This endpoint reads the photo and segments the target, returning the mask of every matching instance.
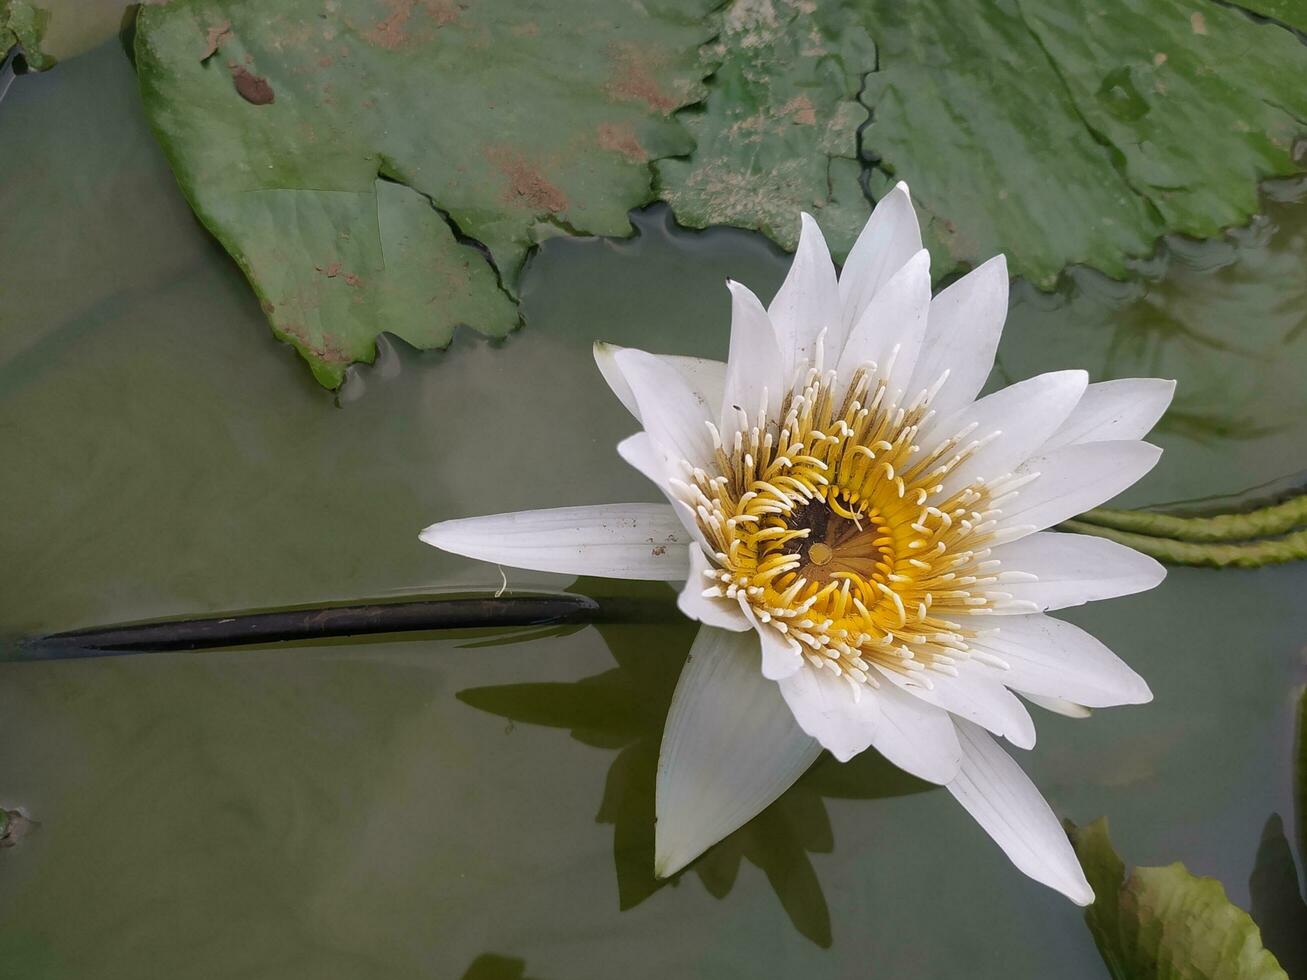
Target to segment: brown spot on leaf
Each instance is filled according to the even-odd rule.
[[[1200,12],[1194,12],[1190,18],[1191,31],[1196,35],[1206,35],[1207,31],[1204,15]]]
[[[272,104],[275,100],[275,93],[266,78],[252,73],[242,66],[234,65],[230,67],[236,91],[248,102],[257,106]]]
[[[420,7],[427,17],[438,28],[454,22],[459,16],[459,5],[452,0],[384,0],[389,14],[363,33],[364,38],[372,44],[390,50],[397,50],[412,42],[430,40],[430,31],[419,28],[415,30],[410,22],[413,14]]]
[[[341,266],[341,262],[335,261],[326,266],[323,271],[327,278],[335,278],[339,273]]]
[[[652,548],[652,556],[657,557],[661,557],[665,555],[667,550],[666,546],[662,545]]]
[[[363,280],[354,273],[347,273],[345,277],[345,282],[352,287],[358,287],[362,285]]]
[[[605,90],[609,97],[617,101],[639,101],[663,113],[669,113],[681,105],[682,99],[666,91],[656,75],[656,69],[661,67],[661,60],[632,43],[612,44],[608,52],[613,68]]]
[[[485,152],[487,159],[498,168],[507,179],[508,183],[503,199],[505,203],[556,213],[566,210],[569,202],[563,191],[549,181],[539,169],[514,149],[509,147],[489,147]]]
[[[780,109],[781,115],[790,117],[793,122],[802,125],[814,125],[817,121],[815,109],[812,103],[807,97],[800,95],[786,102]]]
[[[649,154],[639,141],[633,126],[629,123],[602,123],[597,128],[597,142],[601,148],[620,154],[630,161],[639,163],[644,162],[649,158]]]
[[[215,54],[224,43],[232,38],[230,21],[224,21],[208,28],[205,45],[199,59],[201,62],[205,62]]]

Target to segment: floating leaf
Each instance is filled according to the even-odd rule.
[[[791,250],[797,243],[799,210],[816,215],[837,257],[847,252],[871,209],[859,183],[861,166],[857,159],[857,130],[868,118],[857,98],[863,74],[875,64],[875,46],[855,12],[844,6],[787,0],[759,3],[738,0],[727,9],[721,35],[704,51],[705,67],[714,69],[705,103],[681,113],[698,144],[691,157],[657,162],[660,196],[673,207],[681,223],[700,228],[720,223],[755,228]]]
[[[1289,980],[1274,956],[1263,947],[1258,927],[1247,913],[1230,903],[1218,880],[1194,876],[1180,862],[1164,867],[1135,868],[1127,880],[1124,865],[1111,844],[1105,817],[1084,828],[1071,830],[1072,841],[1097,898],[1086,912],[1086,920],[1111,975],[1118,980],[1150,980],[1154,978],[1184,978],[1188,980]]]
[[[0,60],[13,45],[21,45],[27,66],[35,70],[44,70],[54,65],[54,59],[43,51],[42,43],[50,18],[49,12],[25,0],[0,0]]]
[[[1307,91],[1297,82],[1307,70],[1307,48],[1289,31],[1219,5],[1166,0],[1041,0],[1037,2],[905,4],[868,0],[869,30],[880,47],[880,70],[868,77],[863,99],[874,114],[863,144],[885,173],[908,180],[927,222],[938,274],[1005,251],[1012,271],[1047,286],[1067,264],[1083,263],[1120,277],[1128,257],[1145,255],[1167,231],[1205,238],[1256,213],[1258,180],[1302,171],[1292,145],[1307,116]]]
[[[135,55],[145,108],[183,189],[200,218],[237,260],[258,294],[275,332],[302,352],[323,385],[338,386],[349,362],[374,359],[376,335],[385,329],[420,347],[442,347],[460,322],[491,336],[503,336],[517,325],[516,282],[529,247],[557,232],[627,235],[629,209],[652,200],[650,159],[689,152],[692,142],[671,112],[702,97],[698,47],[714,33],[707,0],[569,0],[566,4],[432,0],[348,0],[323,6],[319,0],[286,0],[272,7],[256,0],[182,0],[141,9]]]

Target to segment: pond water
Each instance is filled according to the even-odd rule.
[[[669,885],[651,879],[653,767],[666,706],[693,629],[672,617],[655,624],[534,633],[504,631],[74,662],[0,664],[0,806],[23,807],[41,826],[0,858],[0,977],[481,978],[1107,976],[1079,909],[1018,873],[948,795],[900,775],[870,754],[843,768],[827,758],[775,805]],[[591,366],[591,339],[718,357],[727,349],[727,274],[769,295],[787,260],[760,237],[735,231],[682,232],[662,208],[636,214],[633,240],[552,240],[534,257],[523,284],[527,328],[498,345],[463,332],[444,354],[390,345],[335,398],[272,335],[240,272],[194,220],[146,126],[123,50],[113,43],[16,85],[0,109],[0,557],[0,630],[10,651],[22,635],[142,618],[500,587],[499,570],[423,547],[416,532],[437,519],[536,506],[654,498],[657,493],[613,453],[633,425]],[[1185,865],[1218,878],[1245,908],[1257,842],[1271,813],[1291,821],[1291,719],[1307,653],[1307,566],[1245,571],[1174,570],[1157,591],[1070,612],[1151,681],[1155,704],[1096,712],[1087,722],[1041,714],[1039,746],[1019,757],[1059,814],[1083,823],[1105,813],[1127,863]],[[1298,186],[1269,189],[1264,218],[1216,243],[1171,242],[1127,284],[1075,271],[1053,295],[1018,286],[996,376],[1084,365],[1098,379],[1140,374],[1178,377],[1177,407],[1154,437],[1167,451],[1159,467],[1122,502],[1135,506],[1233,494],[1294,478],[1307,467],[1307,209]],[[509,589],[568,589],[569,578],[507,570]],[[672,597],[667,587],[584,582],[581,591]]]

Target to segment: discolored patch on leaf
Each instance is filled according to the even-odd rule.
[[[661,197],[672,205],[680,222],[696,228],[725,223],[758,229],[790,250],[797,244],[800,210],[814,214],[838,258],[845,254],[871,209],[859,183],[857,131],[868,115],[857,99],[863,74],[875,67],[875,47],[853,4],[815,4],[799,0],[737,0],[726,10],[721,35],[702,51],[705,67],[714,69],[705,103],[680,113],[698,143],[691,157],[656,162]]]
[[[653,199],[651,159],[689,153],[693,141],[671,112],[702,97],[703,70],[696,51],[716,31],[709,13],[717,0],[571,0],[552,14],[505,0],[459,3],[443,0],[290,0],[273,6],[254,0],[178,0],[140,11],[136,43],[138,77],[147,114],[197,215],[236,259],[261,299],[275,332],[302,352],[323,385],[339,386],[349,362],[374,359],[376,333],[386,329],[421,347],[443,347],[460,322],[497,338],[517,325],[516,281],[529,248],[553,231],[623,236],[631,233],[627,212]],[[216,43],[223,58],[196,58]]]
[[[1072,842],[1097,899],[1086,911],[1086,921],[1114,980],[1147,980],[1176,977],[1203,980],[1288,980],[1286,973],[1262,943],[1259,929],[1247,913],[1230,903],[1219,881],[1194,875],[1178,862],[1165,867],[1136,867],[1127,879],[1123,862],[1111,844],[1105,817],[1084,828],[1070,827]]]
[[[43,42],[50,19],[50,12],[26,0],[0,0],[0,58],[15,45],[22,45],[24,58],[28,68],[39,71],[54,66],[55,59],[44,51]]]

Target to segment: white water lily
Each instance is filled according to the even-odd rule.
[[[1094,707],[1147,702],[1152,696],[1144,680],[1094,637],[1046,612],[1152,588],[1165,576],[1158,562],[1108,540],[1044,530],[1116,495],[1150,471],[1161,451],[1140,440],[1170,404],[1174,382],[1141,378],[1090,385],[1083,370],[1048,373],[976,399],[990,370],[1007,309],[1008,279],[1004,258],[996,257],[932,297],[928,262],[906,185],[900,184],[878,204],[838,277],[816,222],[804,214],[800,242],[788,276],[768,308],[744,286],[731,281],[731,336],[727,363],[596,345],[596,359],[611,388],[644,428],[617,446],[622,457],[656,484],[669,501],[535,511],[443,522],[423,531],[422,540],[447,551],[511,566],[585,575],[683,581],[679,608],[702,623],[679,681],[664,732],[657,778],[656,873],[669,876],[765,808],[804,772],[824,748],[842,762],[871,746],[912,775],[944,785],[1024,873],[1086,905],[1094,896],[1057,819],[1034,785],[992,736],[1029,749],[1036,737],[1022,699],[1074,717]]]

